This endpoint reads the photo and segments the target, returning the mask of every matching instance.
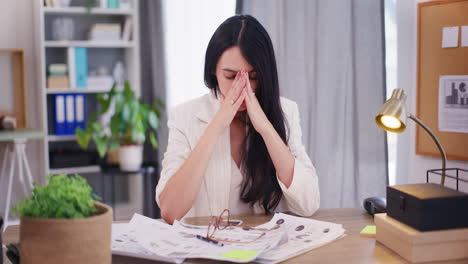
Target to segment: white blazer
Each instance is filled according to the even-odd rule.
[[[168,145],[162,163],[162,170],[156,190],[156,202],[160,205],[159,197],[167,182],[185,161],[195,147],[206,128],[218,110],[220,102],[216,98],[212,92],[201,97],[175,107],[169,114],[168,126],[169,130]],[[287,211],[302,216],[310,216],[319,208],[320,198],[317,173],[303,146],[298,107],[296,103],[286,98],[281,98],[281,104],[289,130],[288,139],[288,147],[295,158],[294,173],[292,182],[289,189],[277,178],[283,193],[283,198],[275,211]],[[230,130],[226,129],[225,133],[221,135],[215,147],[205,173],[204,179],[194,203],[185,217],[219,215],[229,204],[229,197],[231,178],[231,171]]]

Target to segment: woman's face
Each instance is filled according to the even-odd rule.
[[[221,96],[225,96],[230,89],[235,78],[237,73],[243,70],[249,73],[249,79],[251,87],[254,92],[256,91],[258,82],[257,79],[257,74],[254,70],[252,66],[245,60],[240,51],[239,47],[235,46],[224,51],[219,60],[216,69],[216,76],[221,94]],[[238,111],[245,111],[246,107],[245,102],[243,102]]]

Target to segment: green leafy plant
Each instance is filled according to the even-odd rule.
[[[98,212],[94,205],[94,200],[100,200],[101,198],[94,194],[91,187],[84,178],[77,174],[69,177],[65,174],[55,175],[48,175],[48,184],[41,186],[34,185],[32,195],[19,202],[12,209],[12,214],[18,214],[24,217],[39,218],[63,218],[68,219],[85,218]]]
[[[117,91],[115,84],[108,93],[103,94],[99,94],[97,98],[100,106],[100,115],[104,114],[109,111],[113,101],[114,105],[114,112],[110,120],[109,129],[106,129],[99,120],[95,120],[87,124],[86,130],[77,128],[76,132],[78,144],[85,150],[88,146],[91,139],[95,144],[100,157],[104,157],[108,150],[113,150],[122,145],[138,145],[144,143],[148,137],[153,148],[158,148],[158,143],[155,136],[155,132],[159,126],[159,121],[161,117],[161,110],[164,106],[161,100],[157,99],[153,105],[144,104],[140,99],[136,98],[128,80],[124,84],[124,91]]]

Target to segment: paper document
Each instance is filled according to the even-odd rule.
[[[263,253],[257,260],[257,262],[264,263],[277,263],[299,255],[311,250],[322,246],[344,236],[345,229],[339,224],[292,216],[290,215],[280,213],[274,215],[273,219],[260,227],[268,227],[280,222],[286,227],[288,239],[287,243],[285,243],[273,249]]]
[[[440,76],[439,87],[439,105],[438,109],[439,119],[438,125],[439,131],[450,132],[468,133],[468,75],[453,75],[451,76]]]
[[[453,27],[444,27],[442,33],[442,48],[458,47],[458,43],[459,27],[457,26]]]
[[[260,235],[265,232],[253,230],[243,230],[242,228],[233,226],[225,229],[216,231],[214,238],[224,240],[238,241],[241,243],[235,243],[223,242],[217,245],[198,239],[196,235],[205,237],[207,233],[207,226],[194,226],[181,223],[177,221],[171,226],[137,214],[130,220],[130,226],[135,229],[138,243],[151,252],[170,258],[201,258],[218,260],[236,262],[240,263],[254,261],[262,252],[276,247],[285,234],[285,231],[281,228],[266,232],[264,236],[260,237]]]
[[[136,241],[135,235],[135,231],[130,228],[130,224],[126,223],[113,223],[112,226],[112,247],[111,245],[113,255],[119,255],[152,260],[156,260],[165,262],[176,263],[182,263],[185,259],[173,259],[160,256],[151,252],[147,250]]]
[[[244,226],[229,226],[222,230],[218,229],[212,236],[216,241],[205,241],[208,226],[196,226],[176,221],[171,225],[135,213],[129,224],[113,224],[112,249],[113,254],[124,255],[170,262],[181,263],[187,258],[201,258],[242,263],[254,261],[262,263],[277,263],[324,245],[344,236],[345,231],[341,225],[278,213],[269,222],[254,228],[248,228]]]

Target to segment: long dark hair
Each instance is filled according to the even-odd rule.
[[[275,57],[272,42],[265,28],[253,17],[249,15],[237,15],[227,19],[217,28],[208,45],[205,58],[204,79],[207,87],[214,90],[216,96],[219,91],[219,87],[216,77],[216,68],[219,58],[225,50],[234,46],[238,46],[243,56],[256,72],[258,82],[256,92],[256,96],[264,112],[275,129],[284,142],[287,143],[285,119],[280,103],[279,84]],[[242,163],[246,177],[242,181],[240,200],[252,206],[258,202],[264,209],[266,214],[273,211],[281,200],[282,192],[276,177],[276,170],[271,159],[264,141],[260,134],[256,131],[251,123],[247,121],[248,131],[244,143],[245,152],[242,158]]]

